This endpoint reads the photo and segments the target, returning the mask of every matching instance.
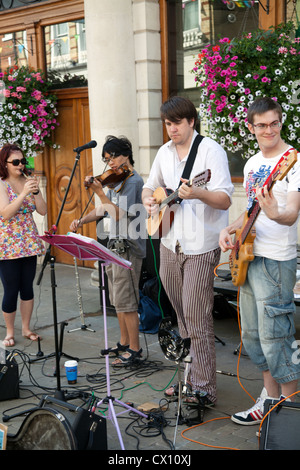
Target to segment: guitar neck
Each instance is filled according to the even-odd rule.
[[[239,240],[240,244],[243,244],[245,241],[261,210],[260,206],[258,202],[255,202],[253,206],[249,209],[248,213],[248,217],[247,221],[244,226],[240,235]],[[272,188],[276,181],[277,172],[273,173],[271,173],[266,181],[263,186],[263,187],[267,188],[268,191]]]
[[[165,206],[169,204],[175,199],[178,197],[179,188],[176,189],[176,190],[164,199],[160,205],[160,209],[161,209]]]

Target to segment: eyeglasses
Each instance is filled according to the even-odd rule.
[[[281,122],[279,121],[275,121],[270,124],[258,123],[260,124],[252,124],[254,128],[256,128],[260,130],[264,130],[268,128],[269,126],[272,129],[280,128],[281,126]]]
[[[102,157],[102,160],[103,162],[108,164],[111,160],[113,160],[121,155],[119,154],[111,153],[109,158]]]
[[[21,162],[22,165],[24,165],[28,164],[28,162],[26,158],[21,158],[23,159],[13,159],[12,161],[8,161],[5,163],[10,163],[14,166],[18,166]]]

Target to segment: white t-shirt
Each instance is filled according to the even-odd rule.
[[[276,222],[269,219],[262,210],[261,210],[254,224],[256,231],[253,248],[254,255],[282,261],[292,259],[297,256],[297,226],[298,220],[291,226],[281,225]],[[248,209],[252,206],[255,196],[254,188],[263,186],[265,181],[273,170],[278,162],[285,152],[273,158],[265,158],[260,151],[248,160],[244,168],[244,185],[248,199]],[[272,189],[274,196],[278,202],[279,208],[285,209],[288,193],[292,191],[300,192],[300,174],[299,153],[298,155],[298,161],[288,173],[281,181],[276,181]]]
[[[166,247],[175,252],[176,243],[179,242],[184,254],[199,254],[214,250],[218,246],[219,233],[228,223],[228,210],[220,210],[214,209],[196,198],[192,200],[183,200],[176,211],[174,221],[168,234],[160,240]],[[211,170],[211,180],[205,185],[208,191],[223,191],[231,198],[234,188],[231,180],[226,153],[219,144],[206,136],[200,143],[195,161],[190,176],[190,180],[207,169]],[[160,148],[153,163],[149,177],[143,188],[154,190],[160,187],[165,187],[175,191],[178,187],[187,160],[187,156],[180,162],[174,142],[169,141]],[[198,132],[194,132],[192,144]]]

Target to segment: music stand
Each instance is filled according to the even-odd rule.
[[[46,235],[39,237],[46,242],[56,246],[60,249],[81,260],[97,260],[101,266],[101,280],[102,302],[104,325],[105,351],[108,350],[107,323],[106,310],[105,284],[104,277],[104,267],[111,263],[116,264],[126,269],[131,269],[131,263],[114,253],[110,250],[93,239],[74,233],[69,233],[66,235]],[[122,451],[125,449],[120,430],[118,425],[117,416],[128,411],[132,411],[143,417],[148,419],[148,416],[125,403],[117,399],[111,395],[110,383],[109,360],[109,355],[107,352],[105,356],[107,383],[107,396],[96,405],[101,406],[102,403],[108,403],[108,408],[109,412],[108,419],[112,420],[117,432]],[[114,408],[114,402],[126,409],[116,415]]]

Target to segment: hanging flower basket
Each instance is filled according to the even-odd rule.
[[[52,136],[55,129],[59,124],[57,120],[58,113],[56,109],[56,98],[48,92],[49,84],[44,80],[42,72],[38,71],[34,71],[25,66],[19,67],[16,66],[8,68],[5,72],[0,72],[0,148],[6,143],[16,144],[21,148],[27,157],[33,157],[42,152],[45,146],[58,147],[53,142]]]
[[[200,118],[203,124],[207,125],[208,135],[217,141],[230,153],[240,152],[245,159],[256,153],[258,148],[255,137],[247,129],[247,111],[250,105],[257,97],[268,96],[279,102],[283,109],[283,124],[282,136],[285,141],[296,147],[300,148],[300,38],[294,38],[294,25],[290,22],[268,31],[257,31],[250,33],[246,33],[239,39],[221,38],[217,45],[211,45],[201,50],[192,72],[195,76],[195,81],[200,90]]]

